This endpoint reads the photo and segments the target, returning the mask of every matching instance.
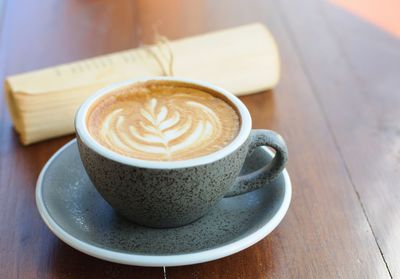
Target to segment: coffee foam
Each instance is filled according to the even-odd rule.
[[[240,120],[237,112],[232,106],[211,92],[206,92],[200,89],[185,84],[160,82],[148,82],[137,84],[111,93],[97,101],[89,112],[87,123],[90,134],[102,145],[120,154],[138,159],[168,161],[189,159],[201,156],[217,151],[231,142],[238,133],[240,124]]]

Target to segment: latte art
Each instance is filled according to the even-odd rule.
[[[120,108],[116,109],[105,118],[101,130],[101,135],[109,143],[125,151],[133,149],[161,155],[167,157],[171,157],[171,154],[178,152],[192,146],[197,145],[217,135],[221,128],[220,122],[216,114],[205,106],[196,102],[190,101],[183,102],[197,111],[193,113],[204,115],[193,117],[190,115],[183,118],[181,110],[177,106],[171,114],[167,106],[158,106],[158,99],[152,98],[139,112],[143,118],[136,123],[129,123],[129,116],[124,115],[124,110]],[[109,129],[114,125],[116,129]]]
[[[88,119],[89,132],[104,146],[114,151],[124,155],[140,159],[153,160],[184,160],[208,154],[217,151],[231,142],[238,132],[240,123],[236,111],[226,102],[210,94],[194,88],[159,85],[136,86],[115,94],[100,101],[91,112]]]

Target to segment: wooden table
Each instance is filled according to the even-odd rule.
[[[237,254],[212,262],[189,266],[164,269],[126,266],[107,262],[88,256],[69,247],[54,236],[40,218],[35,206],[34,196],[35,184],[39,171],[52,154],[73,136],[64,137],[24,147],[20,145],[13,130],[3,96],[0,101],[0,278],[359,278],[400,278],[400,41],[328,2],[313,0],[302,1],[244,0],[139,0],[135,1],[121,0],[40,0],[3,0],[1,28],[0,72],[2,76],[130,48],[150,39],[155,28],[170,39],[257,21],[265,23],[272,31],[279,45],[282,62],[282,79],[275,90],[241,98],[251,110],[255,128],[269,128],[279,132],[286,138],[290,151],[289,171],[293,185],[292,204],[285,219],[273,233],[255,245]]]

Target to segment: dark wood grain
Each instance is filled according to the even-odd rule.
[[[325,116],[331,128],[337,145],[356,190],[359,196],[380,249],[394,278],[400,278],[400,239],[399,235],[400,213],[400,120],[400,40],[364,21],[328,3],[313,0],[303,4],[291,1],[281,1],[280,10],[287,23],[292,40],[302,58],[302,63]],[[315,44],[309,43],[314,40]]]
[[[256,21],[267,24],[278,41],[282,62],[282,80],[275,90],[241,98],[252,113],[254,127],[274,129],[284,136],[290,148],[290,160],[288,168],[293,184],[293,201],[288,213],[282,224],[269,236],[257,244],[235,255],[208,263],[183,267],[167,268],[166,278],[390,278],[389,268],[393,277],[399,277],[399,226],[399,196],[395,189],[399,179],[399,162],[398,125],[400,100],[397,93],[398,72],[398,42],[355,21],[342,19],[348,17],[329,4],[322,4],[316,0],[279,2],[270,0],[201,1],[167,0],[110,1],[106,0],[69,1],[47,0],[41,1],[7,0],[0,41],[0,77],[11,74],[133,47],[152,38],[155,30],[171,38],[175,38]],[[12,127],[2,96],[0,106],[0,278],[164,278],[162,268],[132,267],[105,262],[79,252],[61,242],[50,232],[40,218],[34,203],[35,182],[42,166],[55,151],[73,136],[65,137],[24,147],[20,146]],[[376,38],[370,48],[363,47],[368,36]],[[351,32],[361,32],[365,37],[353,37]]]

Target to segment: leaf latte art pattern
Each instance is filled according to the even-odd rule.
[[[159,154],[169,157],[174,153],[210,139],[217,131],[221,130],[221,126],[218,118],[216,114],[203,105],[188,100],[186,104],[195,108],[200,108],[205,115],[204,120],[198,118],[196,122],[190,115],[181,121],[181,115],[179,111],[174,111],[170,118],[167,118],[168,112],[168,107],[162,106],[157,113],[157,100],[153,98],[140,112],[145,121],[139,121],[139,125],[145,131],[142,134],[139,129],[133,125],[125,126],[126,118],[122,113],[124,109],[117,109],[105,118],[104,124],[102,128],[102,134],[106,137],[110,144],[114,144],[120,148],[126,150],[135,149],[139,151],[144,151],[148,153]],[[116,123],[115,129],[110,129],[110,123]]]
[[[97,117],[92,117],[101,120],[91,126],[95,137],[105,146],[121,154],[139,159],[156,160],[183,160],[208,154],[216,151],[230,142],[238,132],[239,121],[236,112],[224,101],[204,92],[167,94],[151,92],[147,94],[136,94],[127,100],[115,102],[107,109],[101,110]]]

